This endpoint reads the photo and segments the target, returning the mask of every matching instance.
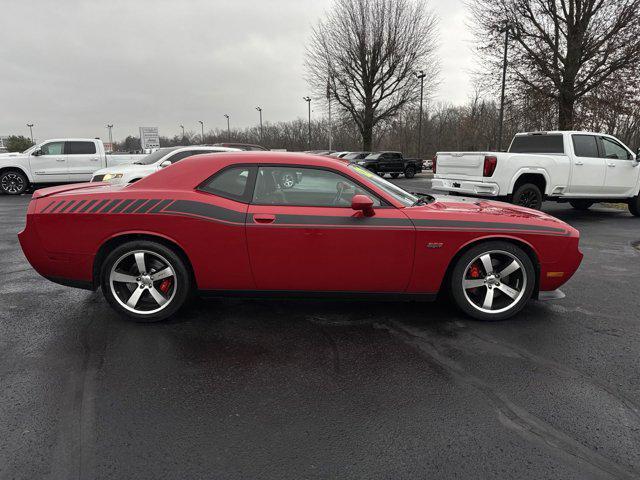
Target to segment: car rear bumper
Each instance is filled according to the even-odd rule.
[[[500,196],[500,187],[495,183],[488,183],[484,182],[454,179],[434,178],[432,181],[432,189],[434,190],[448,192],[454,192],[469,195],[492,196]]]

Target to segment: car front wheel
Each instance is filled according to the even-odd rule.
[[[405,177],[410,179],[414,177],[415,175],[415,170],[412,166],[408,166],[405,170],[404,173]]]
[[[163,320],[174,314],[185,302],[190,292],[191,284],[189,272],[183,260],[171,249],[157,242],[140,240],[128,242],[115,248],[103,262],[101,270],[101,285],[104,296],[114,309],[124,316],[139,322],[155,322]]]
[[[5,194],[12,195],[19,195],[25,192],[28,186],[28,179],[22,172],[15,170],[9,170],[0,174],[0,191]]]
[[[493,241],[480,244],[465,252],[455,265],[451,278],[451,293],[458,307],[468,315],[479,320],[492,321],[502,320],[511,317],[520,311],[531,297],[536,283],[534,266],[530,257],[520,247],[507,242]]]
[[[640,195],[633,197],[628,200],[628,207],[631,214],[637,217],[640,217]]]

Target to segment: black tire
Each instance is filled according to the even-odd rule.
[[[533,209],[540,210],[542,206],[543,198],[542,193],[537,185],[529,183],[521,185],[513,192],[511,203]]]
[[[394,179],[398,178],[400,174],[396,172],[392,173],[391,172],[391,177]]]
[[[457,306],[466,314],[476,319],[484,321],[497,321],[506,319],[518,313],[532,296],[535,287],[536,277],[535,269],[532,260],[528,254],[516,245],[501,241],[489,241],[475,246],[464,253],[457,261],[453,269],[449,286],[453,298]],[[498,285],[489,287],[484,285],[474,288],[464,287],[465,281],[482,281],[487,282],[487,278],[491,276],[480,270],[485,270],[482,262],[475,267],[479,273],[479,277],[468,277],[468,273],[479,260],[475,259],[488,253],[496,271],[490,273],[505,271],[506,266],[517,259],[520,267],[512,273],[497,278]],[[483,309],[483,305],[476,304],[473,300],[479,300],[481,304],[489,289],[494,290],[492,298],[492,307],[495,301],[495,312],[485,311],[490,309]],[[501,282],[506,286],[518,292],[517,296],[513,298],[502,292]],[[494,276],[490,282],[497,281]],[[499,261],[502,257],[507,261]]]
[[[384,178],[385,174],[385,172],[378,171],[377,174],[379,176]]]
[[[125,243],[112,250],[103,262],[100,271],[100,277],[102,292],[109,303],[119,314],[138,322],[149,323],[161,321],[175,314],[183,305],[191,293],[191,275],[184,261],[176,252],[162,244],[153,241],[139,240]],[[152,281],[150,287],[141,286],[141,284],[118,282],[112,287],[110,276],[115,263],[119,263],[117,272],[133,277],[139,274],[135,263],[131,266],[131,270],[124,272],[120,266],[127,261],[134,252],[144,252],[145,262],[150,273],[154,271],[154,262],[160,266],[157,272],[169,265],[175,274],[165,278],[174,280],[166,293],[169,297],[164,305],[159,305],[151,293],[150,288],[155,289],[156,293],[162,288],[163,279]],[[124,305],[127,296],[131,295],[140,288],[139,300],[133,307],[141,306],[133,311]],[[149,314],[143,311],[143,305],[150,305]],[[160,309],[153,310],[153,303]],[[161,265],[166,262],[166,266]]]
[[[404,172],[405,178],[411,179],[412,178],[415,176],[415,168],[412,166],[407,166]]]
[[[595,202],[587,200],[571,200],[569,202],[572,207],[577,210],[584,211],[588,210]]]
[[[630,198],[628,201],[628,207],[631,214],[637,217],[640,217],[640,195]]]
[[[28,179],[24,173],[18,170],[6,170],[0,174],[0,190],[3,194],[12,195],[19,195],[25,192],[29,186],[29,182]]]

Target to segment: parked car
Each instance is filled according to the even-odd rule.
[[[370,154],[362,160],[357,161],[358,164],[382,176],[389,173],[392,178],[397,178],[400,174],[404,174],[406,178],[413,178],[416,173],[422,172],[422,162],[415,159],[405,159],[401,152],[387,151]]]
[[[240,151],[239,149],[222,147],[192,145],[185,147],[170,147],[162,148],[129,165],[122,165],[103,169],[96,171],[91,179],[91,182],[107,182],[115,184],[124,184],[133,183],[159,170],[188,157],[205,153]]]
[[[253,144],[235,143],[230,143],[224,142],[226,143],[217,143],[212,145],[214,146],[232,148],[245,151],[268,151],[268,149],[262,146]]]
[[[362,160],[368,156],[371,152],[350,152],[342,158],[345,160],[352,161]]]
[[[80,182],[90,180],[96,170],[112,165],[127,164],[144,157],[144,155],[106,154],[103,142],[98,139],[74,138],[50,139],[33,146],[22,153],[9,153],[0,155],[0,192],[12,195],[18,195],[23,193],[32,186]]]
[[[544,200],[568,202],[576,209],[586,210],[598,201],[627,202],[632,215],[640,216],[640,200],[638,196],[640,185],[640,149],[636,155],[622,142],[610,135],[600,133],[573,131],[544,132],[520,133],[515,136],[507,152],[438,152],[434,164],[434,177],[432,185],[435,190],[474,196],[493,197],[531,208],[540,209]]]
[[[43,276],[58,283],[92,290],[100,286],[108,302],[119,312],[138,321],[157,321],[175,314],[193,290],[214,295],[246,294],[259,295],[347,296],[362,295],[366,298],[433,299],[441,290],[450,292],[460,309],[477,319],[496,320],[514,315],[537,293],[555,290],[572,276],[581,262],[578,230],[542,212],[490,201],[480,202],[412,195],[360,166],[334,159],[292,154],[250,152],[241,154],[200,155],[179,162],[124,187],[93,183],[36,190],[28,209],[25,229],[18,236],[27,260]],[[285,171],[305,171],[299,183],[290,189],[280,188],[276,177]]]
[[[348,151],[338,151],[330,154],[330,156],[332,156],[338,158],[344,158],[347,154],[351,153]]]

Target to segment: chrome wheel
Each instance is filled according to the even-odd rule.
[[[483,313],[495,314],[507,311],[516,305],[522,298],[526,290],[528,280],[525,268],[521,261],[511,253],[499,250],[493,250],[478,255],[466,266],[462,279],[462,290],[466,299],[472,307]]]
[[[173,299],[176,293],[176,286],[177,280],[174,268],[167,259],[158,253],[147,250],[134,250],[123,255],[114,262],[109,274],[109,286],[114,297],[123,308],[131,312],[142,315],[154,314],[167,307]]]
[[[0,187],[4,193],[9,194],[18,194],[23,192],[26,187],[25,181],[22,175],[12,172],[10,172],[3,175],[0,182]]]

